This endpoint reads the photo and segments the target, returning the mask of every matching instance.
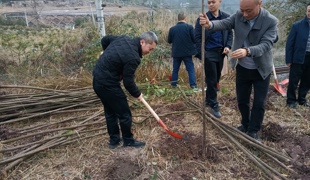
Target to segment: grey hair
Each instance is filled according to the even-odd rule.
[[[146,31],[148,32],[144,32],[140,35],[140,39],[144,39],[146,43],[151,44],[154,42],[157,44],[158,44],[158,38],[157,36],[154,32],[150,31]]]

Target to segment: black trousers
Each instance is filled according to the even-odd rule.
[[[127,98],[125,94],[120,86],[116,86],[112,87],[104,86],[99,83],[95,80],[93,80],[93,87],[95,92],[100,99],[104,107],[104,112],[106,120],[107,127],[108,133],[110,137],[110,144],[117,144],[120,140],[120,129],[121,129],[123,139],[124,143],[131,143],[133,140],[133,135],[131,131],[132,121],[132,115],[128,103]],[[118,124],[119,121],[119,126]],[[120,124],[120,128],[119,127]]]
[[[289,83],[287,91],[287,104],[294,104],[298,101],[300,103],[298,104],[303,104],[307,102],[306,96],[310,88],[310,53],[307,53],[305,57],[304,64],[291,64],[290,68],[289,79]],[[300,82],[298,90],[298,99],[296,97],[296,92],[298,85],[299,81]]]
[[[238,107],[242,117],[241,124],[247,129],[249,133],[257,133],[261,128],[264,116],[265,110],[266,100],[269,87],[270,79],[270,75],[265,79],[262,78],[257,69],[247,69],[237,64],[236,71],[236,91],[237,95]],[[250,98],[252,90],[252,87],[254,87],[254,96],[252,108],[251,110],[250,106]]]
[[[223,63],[225,55],[223,54],[222,53],[223,49],[221,48],[217,50],[207,50],[205,54],[205,61],[204,65],[206,82],[207,86],[206,95],[206,105],[212,107],[212,108],[216,108],[218,107],[217,94],[217,89],[216,84],[218,83],[221,76],[221,72],[223,67]]]

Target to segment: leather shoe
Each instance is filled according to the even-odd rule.
[[[114,149],[117,148],[120,143],[112,144],[110,142],[109,147],[110,149]]]
[[[141,142],[136,140],[131,141],[133,142],[125,143],[124,142],[123,147],[133,147],[137,148],[145,146],[146,143],[145,142]]]
[[[221,118],[222,115],[221,114],[218,108],[211,108],[211,114],[217,118]]]
[[[238,130],[244,133],[248,132],[247,131],[247,128],[246,128],[242,125],[236,128],[238,129]]]
[[[299,105],[307,107],[310,107],[310,103],[306,102],[302,103],[299,103]]]
[[[290,104],[285,105],[290,108],[295,109],[297,108],[297,105],[294,103]]]
[[[118,147],[119,144],[120,146],[120,142],[124,139],[120,138],[118,141],[114,142],[110,140],[109,147],[110,149],[114,149]]]
[[[246,134],[254,139],[258,142],[261,143],[262,141],[260,137],[259,137],[257,133],[255,133],[247,132]]]

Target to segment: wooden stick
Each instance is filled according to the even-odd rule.
[[[201,109],[202,113],[203,129],[203,135],[202,150],[202,154],[203,158],[205,158],[206,140],[206,125],[205,104],[205,97],[204,99],[205,93],[204,87],[205,85],[205,77],[204,68],[205,50],[205,28],[206,27],[202,26],[202,30],[201,49],[201,63],[202,61],[201,70],[202,70],[201,77],[201,83],[202,93],[201,91],[202,99],[202,104]],[[204,14],[205,13],[204,8],[204,0],[202,0],[202,14]]]
[[[1,122],[0,121],[0,125],[16,122],[21,121],[27,119],[33,118],[34,117],[38,117],[43,115],[50,114],[53,112],[59,111],[62,110],[68,109],[82,105],[88,103],[92,103],[98,101],[96,100],[89,100],[91,101],[84,102],[77,104],[61,108],[60,108],[46,112],[44,112],[33,115],[26,117],[19,118],[12,120]]]
[[[83,131],[73,131],[67,134],[59,134],[55,136],[44,139],[37,141],[26,144],[21,145],[12,147],[12,148],[1,149],[0,152],[1,153],[5,152],[12,151],[26,147],[37,144],[43,143],[51,140],[54,139],[62,137],[70,136],[75,135],[78,133],[80,135],[86,133],[84,134],[91,132],[103,130],[107,127],[106,126],[102,126],[104,127],[101,127],[89,130]]]
[[[95,123],[83,124],[82,124],[74,126],[60,128],[52,129],[44,131],[42,131],[35,133],[29,134],[22,136],[6,140],[2,141],[3,144],[11,143],[12,142],[26,138],[39,135],[44,134],[50,133],[63,130],[70,130],[81,127],[87,126],[98,125],[104,123],[102,122],[93,122]]]

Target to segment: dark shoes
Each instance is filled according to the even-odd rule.
[[[221,118],[222,116],[219,110],[219,108],[220,104],[218,103],[214,105],[211,106],[211,104],[207,102],[205,103],[207,108],[209,105],[211,114],[217,118]]]
[[[295,103],[289,103],[291,104],[287,104],[286,106],[293,109],[297,109],[297,104]],[[310,103],[306,102],[302,103],[299,103],[300,106],[309,107],[310,107]]]
[[[244,133],[248,132],[247,131],[247,128],[246,128],[242,125],[236,128],[238,129],[238,130]]]
[[[261,143],[262,141],[260,137],[259,137],[257,133],[253,133],[247,132],[246,134],[254,139],[258,142]]]
[[[125,143],[124,141],[123,147],[133,147],[137,148],[145,146],[145,142],[141,142],[136,140],[133,141],[129,143]]]
[[[256,133],[247,132],[247,128],[245,128],[242,124],[241,126],[237,127],[238,130],[242,132],[247,134],[249,136],[256,140],[257,142],[261,143],[262,141],[258,134]]]
[[[211,114],[217,118],[221,118],[222,116],[219,110],[219,108],[211,108],[210,113],[211,111]]]
[[[286,106],[293,109],[296,109],[297,107],[296,103],[290,103],[292,104],[287,104]]]
[[[307,107],[310,107],[310,103],[306,102],[302,103],[299,103],[299,105]]]
[[[114,149],[118,147],[119,144],[120,146],[120,143],[111,144],[110,142],[109,147],[110,149]]]

